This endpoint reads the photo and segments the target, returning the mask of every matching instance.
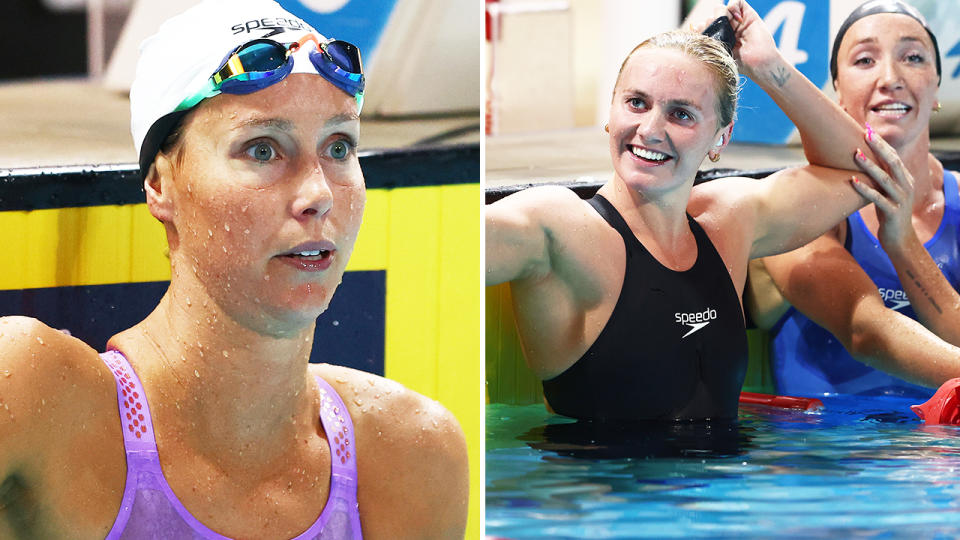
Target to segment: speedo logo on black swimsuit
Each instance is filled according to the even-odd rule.
[[[711,321],[716,320],[718,316],[716,310],[711,307],[706,310],[701,312],[685,313],[675,312],[675,319],[677,323],[690,327],[689,331],[680,338],[682,339],[698,331],[708,325]]]
[[[909,306],[910,302],[904,290],[879,288],[879,292],[885,303],[893,310],[899,310],[904,307]]]

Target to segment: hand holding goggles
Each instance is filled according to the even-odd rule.
[[[337,40],[319,41],[316,35],[310,33],[296,42],[285,45],[269,39],[258,39],[245,43],[230,53],[202,90],[182,102],[175,111],[183,111],[193,107],[203,100],[223,92],[233,94],[248,94],[265,88],[285,78],[292,71],[294,60],[291,55],[310,40],[317,46],[308,56],[319,74],[344,92],[356,98],[358,109],[362,109],[365,82],[359,49],[348,42]]]

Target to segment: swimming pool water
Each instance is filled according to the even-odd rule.
[[[758,537],[833,538],[960,538],[960,428],[923,425],[907,407],[917,401],[893,397],[825,396],[824,409],[816,414],[745,405],[736,424],[706,426],[702,424],[600,430],[546,413],[543,406],[488,405],[486,413],[486,534],[510,538],[733,538]]]

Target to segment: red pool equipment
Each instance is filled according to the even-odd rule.
[[[933,425],[960,425],[960,378],[954,378],[945,382],[928,401],[920,405],[911,405],[910,407],[923,422]]]
[[[814,398],[809,398],[786,396],[782,396],[750,392],[741,392],[739,400],[740,404],[753,404],[784,408],[804,410],[805,411],[823,409],[823,404],[821,400]]]

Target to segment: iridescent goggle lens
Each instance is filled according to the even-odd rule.
[[[293,69],[292,53],[309,41],[313,41],[317,48],[309,52],[309,58],[319,74],[344,92],[357,98],[358,108],[362,108],[365,82],[359,48],[347,42],[338,40],[320,42],[315,35],[309,34],[297,42],[285,45],[269,39],[258,39],[245,43],[230,53],[202,90],[185,100],[177,107],[176,111],[188,110],[204,99],[214,96],[222,92],[234,94],[246,94],[263,89],[285,78]]]

